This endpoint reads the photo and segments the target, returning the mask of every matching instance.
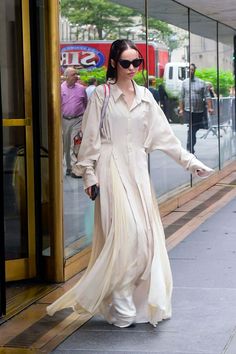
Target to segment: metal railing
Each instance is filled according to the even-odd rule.
[[[223,97],[219,99],[219,107],[218,104],[218,99],[216,98],[212,98],[212,107],[214,111],[213,114],[208,114],[208,129],[206,133],[201,137],[205,139],[206,139],[209,133],[212,132],[212,134],[218,137],[218,134],[221,134],[222,130],[225,134],[229,128],[233,131],[235,131],[235,98],[233,97]],[[218,110],[218,106],[219,108],[219,113]]]

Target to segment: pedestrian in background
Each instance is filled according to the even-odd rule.
[[[144,67],[144,61],[140,52],[132,41],[124,39],[112,43],[108,62],[107,79],[110,83],[110,95],[105,118],[101,127],[101,111],[104,99],[104,86],[98,86],[89,101],[83,120],[83,138],[76,167],[83,177],[85,191],[91,198],[94,186],[100,186],[100,193],[95,200],[95,223],[91,258],[87,270],[81,280],[70,290],[47,308],[48,314],[52,315],[62,308],[71,307],[79,313],[100,314],[110,323],[118,327],[128,327],[136,323],[150,322],[154,327],[159,321],[171,317],[172,276],[167,251],[165,245],[165,238],[154,191],[151,187],[148,165],[148,154],[157,149],[165,152],[184,168],[199,176],[207,176],[212,170],[199,161],[196,157],[182,148],[180,142],[174,134],[163,112],[148,89],[135,83],[134,78],[139,69]]]
[[[149,87],[148,85],[149,90],[153,95],[154,98],[159,105],[160,103],[160,98],[158,90],[156,89],[155,82],[156,81],[154,76],[149,76]]]
[[[216,98],[217,96],[214,90],[214,88],[211,82],[206,82],[207,89],[209,92],[210,97],[212,98]]]
[[[72,171],[72,167],[77,161],[77,157],[75,151],[75,140],[81,130],[83,115],[87,105],[87,96],[86,91],[84,86],[78,83],[78,76],[76,70],[72,67],[68,67],[64,73],[65,81],[61,85],[61,107],[62,117],[63,139],[63,150],[65,158],[66,164],[66,175],[70,175],[72,177],[76,177]]]
[[[167,116],[167,109],[168,95],[163,84],[160,84],[158,88],[158,92],[160,101],[160,106],[166,116]],[[166,117],[168,118],[168,122],[169,120],[170,122],[169,117]]]
[[[187,150],[195,154],[196,134],[199,129],[206,129],[207,122],[205,118],[206,117],[205,110],[207,104],[207,113],[212,114],[213,112],[211,98],[205,82],[199,78],[195,77],[196,65],[192,63],[190,66],[190,78],[185,79],[182,84],[179,108],[179,115],[184,117],[184,122],[188,124],[187,143]]]

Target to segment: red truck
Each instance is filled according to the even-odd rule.
[[[61,58],[62,73],[67,66],[75,66],[79,68],[84,68],[90,70],[104,66],[107,66],[107,62],[110,48],[112,41],[102,41],[96,40],[98,41],[74,42],[61,42],[60,46]],[[163,77],[165,64],[169,62],[169,55],[168,48],[161,44],[150,42],[148,45],[148,69],[149,74],[158,77]],[[135,42],[142,55],[147,63],[146,56],[146,42]]]

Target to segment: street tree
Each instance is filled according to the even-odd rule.
[[[145,20],[143,14],[134,9],[116,4],[108,0],[61,0],[61,15],[69,20],[73,24],[79,27],[91,25],[96,29],[98,39],[114,39],[118,37],[124,37],[138,32],[138,28],[143,28],[143,35],[139,37],[145,39]],[[164,22],[153,18],[149,18],[148,21],[149,32],[152,36],[153,29],[157,35],[156,40],[161,41],[167,45],[172,50],[173,43],[169,40],[173,34],[172,29]]]
[[[79,26],[90,25],[95,26],[97,33],[98,39],[111,39],[118,36],[122,33],[122,29],[129,27],[135,26],[135,17],[139,14],[135,10],[110,2],[107,0],[61,0],[60,4],[61,6],[61,15],[69,20],[73,25],[78,24]]]

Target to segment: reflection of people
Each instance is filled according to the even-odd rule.
[[[156,84],[156,78],[153,76],[149,76],[149,89],[156,101],[158,103],[165,114],[167,118],[167,102],[168,96],[166,92],[163,84],[161,84],[157,87],[159,88],[157,90],[155,86]]]
[[[235,97],[235,87],[231,87],[229,91],[229,96],[231,97]]]
[[[108,62],[107,78],[110,82],[110,91],[109,102],[102,128],[100,128],[100,119],[104,96],[104,86],[98,86],[90,99],[83,121],[83,138],[76,167],[83,176],[86,193],[91,197],[91,186],[99,183],[100,193],[95,202],[95,221],[92,254],[87,271],[78,284],[48,307],[47,310],[50,315],[65,307],[72,307],[81,314],[85,312],[102,314],[109,323],[119,327],[128,327],[135,322],[140,323],[149,322],[155,326],[158,322],[171,316],[172,277],[165,242],[164,234],[154,192],[151,187],[148,169],[148,152],[159,149],[165,152],[186,169],[201,176],[207,176],[211,170],[182,148],[180,142],[175,136],[163,112],[148,89],[137,85],[133,79],[143,61],[141,54],[131,40],[116,40],[111,46]]]
[[[74,153],[74,139],[75,137],[81,129],[82,120],[83,114],[87,105],[87,97],[85,89],[82,85],[77,83],[78,79],[76,71],[73,67],[69,67],[64,71],[65,81],[61,85],[61,106],[62,116],[63,138],[63,150],[65,155],[66,165],[66,174],[71,176],[76,177],[71,171],[73,165],[77,160],[77,159]]]
[[[95,89],[97,85],[97,81],[96,78],[90,78],[88,81],[88,87],[86,89],[87,96],[89,99],[91,95]]]
[[[158,88],[158,90],[160,101],[160,106],[165,114],[166,116],[167,114],[167,104],[168,96],[163,84],[160,84]]]
[[[215,94],[214,88],[211,82],[206,82],[207,89],[211,98],[213,98],[217,97],[216,92]]]
[[[155,77],[153,76],[149,76],[149,91],[152,93],[154,98],[159,105],[160,103],[160,98],[158,90],[155,87]]]
[[[180,100],[180,104],[179,115],[184,115],[184,121],[189,124],[187,140],[187,150],[188,150],[194,153],[195,152],[194,147],[196,143],[196,134],[199,129],[205,129],[205,120],[204,109],[207,102],[208,113],[212,114],[211,102],[207,88],[206,83],[200,79],[195,76],[195,72],[196,68],[195,64],[190,64],[190,78],[185,79],[182,84],[182,88]],[[191,94],[190,91],[190,83],[191,85]]]

